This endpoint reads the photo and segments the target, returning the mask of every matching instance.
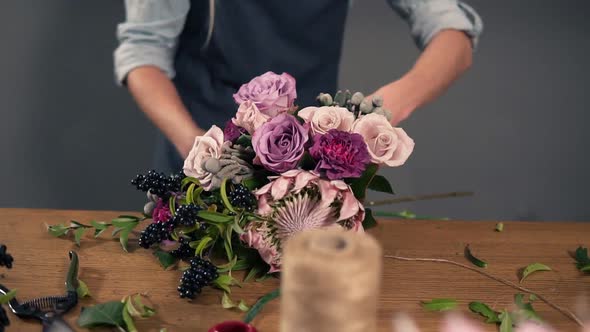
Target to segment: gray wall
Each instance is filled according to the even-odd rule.
[[[436,102],[418,111],[403,126],[417,143],[414,155],[404,167],[385,171],[399,195],[464,190],[476,191],[475,197],[399,205],[388,210],[410,209],[420,214],[469,219],[590,220],[590,210],[585,191],[590,184],[590,159],[587,155],[590,131],[586,130],[588,95],[584,79],[590,75],[590,25],[584,16],[590,9],[588,1],[552,1],[544,0],[498,1],[470,0],[484,19],[485,31],[472,70]],[[139,209],[144,198],[127,184],[136,172],[150,167],[154,129],[136,108],[125,90],[115,87],[112,75],[112,51],[117,43],[114,37],[115,24],[123,19],[122,1],[44,1],[0,1],[0,28],[3,32],[0,55],[0,185],[0,207],[32,207],[94,209]],[[410,38],[406,25],[387,6],[385,0],[357,0],[349,18],[341,70],[340,86],[368,92],[401,75],[412,63],[418,53]]]

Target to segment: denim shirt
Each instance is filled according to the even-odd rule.
[[[190,7],[190,0],[125,0],[126,12],[126,21],[118,25],[116,34],[120,44],[114,53],[115,74],[118,84],[123,83],[128,73],[134,68],[145,65],[152,65],[158,67],[171,78],[175,77],[174,60],[180,34],[183,30]],[[463,31],[471,38],[474,49],[483,30],[482,20],[479,16],[471,7],[460,1],[454,0],[386,0],[392,8],[396,12],[407,22],[415,42],[420,49],[425,48],[433,37],[442,30],[451,29]]]

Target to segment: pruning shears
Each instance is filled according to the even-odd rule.
[[[12,298],[9,302],[9,307],[13,313],[22,319],[29,319],[33,318],[39,320],[43,325],[42,332],[75,332],[61,317],[64,314],[76,306],[78,302],[77,287],[78,289],[78,276],[79,260],[76,252],[69,251],[70,265],[66,277],[66,294],[61,296],[49,296],[36,298],[20,303],[16,298]],[[0,294],[7,294],[9,289],[0,284]]]

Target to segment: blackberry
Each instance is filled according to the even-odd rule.
[[[163,173],[151,170],[145,174],[138,174],[131,182],[138,190],[146,192],[150,191],[153,194],[161,198],[166,199],[170,196],[172,192],[176,192],[180,191],[181,183],[185,176],[182,172],[167,176]]]
[[[159,243],[164,240],[169,239],[170,233],[170,226],[166,223],[152,223],[145,229],[141,233],[139,239],[139,246],[147,249],[154,244]]]
[[[197,214],[202,209],[198,206],[191,203],[192,204],[182,205],[176,209],[175,214],[170,221],[175,225],[194,226],[197,221]]]
[[[188,270],[184,271],[179,285],[177,289],[181,298],[185,298],[194,299],[195,295],[200,293],[203,287],[211,285],[214,280],[218,277],[217,268],[209,261],[195,256],[190,263],[190,267]]]
[[[4,245],[0,245],[0,267],[3,266],[4,266],[9,269],[11,269],[12,268],[13,258],[10,254],[7,253],[7,247]]]
[[[4,328],[10,325],[10,322],[6,313],[3,307],[0,304],[0,332],[4,332]]]
[[[191,240],[183,237],[182,236],[179,240],[180,245],[177,249],[170,251],[170,254],[175,257],[179,259],[187,259],[195,256],[195,250],[189,246],[190,241]]]
[[[254,211],[257,204],[256,197],[244,186],[240,184],[235,185],[233,190],[229,192],[228,197],[230,202],[233,207],[240,208],[250,212]]]

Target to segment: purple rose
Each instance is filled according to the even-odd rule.
[[[253,148],[256,153],[256,161],[267,169],[274,172],[281,173],[295,168],[304,153],[304,147],[309,138],[308,135],[308,129],[301,125],[294,116],[287,114],[280,114],[264,124],[253,134],[252,139]]]
[[[313,145],[310,149],[311,156],[318,162],[316,166],[316,172],[326,175],[328,179],[333,180],[348,178],[360,177],[367,165],[371,160],[366,143],[360,134],[346,132],[335,129],[331,129],[325,135],[315,135]]]
[[[239,127],[232,122],[232,120],[229,120],[226,124],[224,128],[224,137],[225,141],[228,141],[233,142],[239,138],[242,134],[247,133],[247,132],[244,128],[240,127]]]
[[[287,73],[279,75],[270,71],[260,76],[257,76],[249,82],[241,86],[237,93],[233,95],[235,102],[239,105],[248,100],[252,101],[263,114],[273,117],[280,113],[284,112],[292,107],[297,96],[295,79]]]

